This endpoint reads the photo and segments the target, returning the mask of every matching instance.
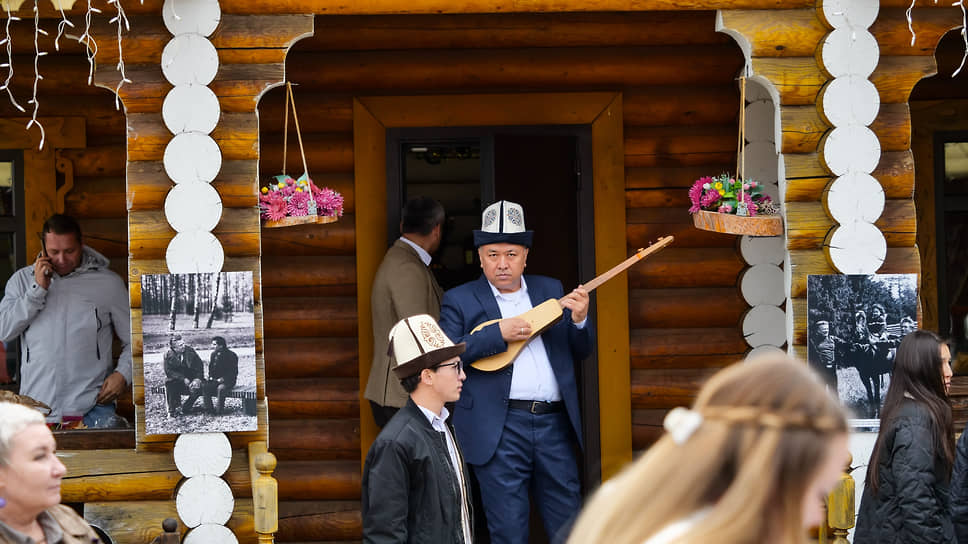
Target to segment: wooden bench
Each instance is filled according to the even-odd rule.
[[[234,398],[242,400],[245,414],[251,416],[257,416],[257,406],[256,389],[254,385],[237,385],[233,389],[225,394],[225,398]],[[164,385],[157,385],[150,388],[150,393],[163,395],[167,403],[166,389]],[[189,395],[186,393],[182,393],[178,399]]]

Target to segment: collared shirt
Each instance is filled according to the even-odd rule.
[[[454,470],[458,484],[461,504],[461,525],[463,530],[464,542],[468,544],[472,542],[469,520],[469,512],[467,507],[466,484],[464,481],[464,474],[461,461],[457,451],[455,440],[445,422],[450,413],[446,407],[442,407],[441,415],[435,414],[430,410],[418,404],[417,406],[427,418],[433,428],[437,431],[444,434],[452,466]]]
[[[550,402],[561,400],[560,390],[540,334],[529,342],[514,361],[509,399],[546,401]],[[493,284],[489,285],[504,319],[518,316],[533,308],[528,292],[526,281],[522,275],[520,289],[510,293],[501,293]],[[579,329],[584,328],[587,318],[576,325]]]
[[[47,544],[58,544],[64,541],[64,534],[62,529],[57,522],[48,512],[44,511],[37,518],[37,520],[43,530]],[[34,539],[11,528],[2,522],[0,522],[0,534],[3,538],[16,544],[37,544]]]
[[[414,248],[422,262],[427,266],[429,266],[431,262],[432,258],[430,254],[423,248],[414,242],[402,235],[399,239],[413,248]]]

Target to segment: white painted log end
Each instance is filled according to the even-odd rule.
[[[850,27],[869,28],[875,21],[879,11],[879,0],[823,0],[820,12],[822,19],[832,28],[843,28]]]
[[[821,111],[826,120],[834,127],[840,127],[854,124],[868,126],[875,120],[879,111],[880,103],[879,93],[875,85],[865,77],[854,75],[834,78],[821,90]]]
[[[230,441],[224,433],[193,433],[179,435],[174,445],[173,456],[176,466],[183,476],[192,477],[205,474],[209,475],[220,476],[229,468],[232,457],[232,451]]]
[[[763,237],[743,236],[740,242],[740,248],[741,254],[744,259],[749,265],[754,266],[760,264],[767,264],[780,265],[784,260],[786,252],[785,247],[785,241],[783,236]]]
[[[203,524],[188,532],[183,540],[183,544],[238,544],[238,539],[230,529],[224,525],[210,524]]]
[[[853,75],[867,78],[872,74],[879,61],[879,46],[874,36],[867,29],[853,27],[835,29],[823,39],[821,50],[821,57],[822,67],[833,77],[843,77]]]
[[[830,171],[837,176],[842,176],[849,172],[858,172],[870,174],[876,167],[880,160],[881,154],[881,148],[880,143],[875,133],[867,127],[859,125],[850,125],[843,127],[837,127],[830,131],[824,139],[822,146],[821,159]]]
[[[774,142],[775,128],[777,111],[771,100],[758,100],[747,105],[745,115],[745,136],[747,141],[751,143],[758,142]]]
[[[199,181],[208,183],[214,180],[221,168],[222,156],[218,145],[211,136],[202,133],[190,132],[175,135],[166,146],[163,162],[167,175],[176,183]]]
[[[831,184],[825,194],[827,209],[831,217],[841,224],[848,224],[858,222],[874,223],[880,216],[884,209],[885,199],[883,188],[878,181],[869,174],[857,172],[849,172],[843,176],[836,178]]]
[[[751,179],[765,184],[766,185],[774,184],[778,181],[777,176],[777,167],[778,155],[775,145],[772,141],[760,141],[746,145],[744,156],[746,163],[744,172],[747,179]]]
[[[165,215],[172,228],[177,232],[183,232],[196,230],[209,231],[213,230],[220,220],[222,213],[222,202],[218,193],[211,184],[196,181],[177,184],[169,191],[165,201]]]
[[[785,354],[786,352],[779,347],[772,345],[763,345],[752,349],[747,353],[744,362],[754,360],[760,357],[772,355]]]
[[[162,114],[166,127],[174,134],[186,132],[196,132],[209,135],[214,129],[220,119],[221,112],[218,98],[212,90],[204,85],[188,84],[173,87],[166,96],[163,103]]]
[[[165,0],[162,13],[166,28],[175,36],[182,34],[195,33],[205,36],[211,35],[219,25],[221,17],[221,12],[218,0]]]
[[[173,86],[193,84],[209,85],[214,79],[219,67],[219,62],[217,50],[209,40],[198,34],[182,34],[174,37],[166,45],[162,53],[161,65],[164,76]]]
[[[772,264],[758,264],[743,271],[740,282],[741,293],[746,301],[750,306],[769,305],[779,306],[783,303],[786,297],[784,286],[784,278],[783,271],[779,266]]]
[[[848,224],[842,224],[835,229],[829,239],[827,250],[831,265],[839,272],[843,274],[873,274],[882,266],[886,255],[886,241],[882,232],[874,224],[863,222],[857,222]]]
[[[178,488],[175,499],[176,509],[179,517],[186,526],[192,528],[197,527],[202,524],[211,524],[224,525],[231,517],[234,507],[234,498],[227,482],[218,476],[203,474],[185,479]]]
[[[211,232],[203,231],[180,232],[170,241],[166,251],[166,263],[170,273],[187,273],[220,272],[224,263],[224,250],[220,242]]]
[[[786,315],[782,309],[774,305],[760,305],[752,308],[745,314],[742,325],[743,329],[744,339],[749,346],[754,348],[765,345],[776,346],[782,346],[786,341]]]

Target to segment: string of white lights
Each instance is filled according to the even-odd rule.
[[[12,41],[10,31],[10,26],[13,21],[19,21],[20,18],[12,15],[9,4],[5,3],[3,5],[5,9],[7,17],[5,28],[5,37],[0,43],[6,46],[7,62],[0,64],[0,68],[7,68],[8,72],[7,77],[0,89],[6,91],[12,105],[23,113],[25,110],[16,100],[10,88],[14,73],[12,54]]]
[[[952,77],[955,77],[962,69],[968,59],[968,14],[966,14],[966,8],[963,0],[959,0],[952,5],[954,6],[958,6],[962,12],[962,24],[960,33],[962,37],[964,45],[964,52],[962,60],[958,68],[953,72]]]
[[[40,51],[39,38],[40,34],[49,35],[46,31],[40,28],[39,7],[39,0],[34,0],[34,49],[35,53],[34,60],[34,77],[32,98],[27,102],[34,105],[31,119],[26,126],[28,130],[35,125],[39,128],[41,135],[39,149],[43,149],[45,141],[45,131],[42,125],[37,118],[39,110],[39,101],[37,92],[39,81],[43,79],[39,70],[39,57],[47,55],[47,51]]]
[[[87,10],[85,16],[85,28],[83,33],[77,40],[86,46],[86,52],[89,65],[88,85],[92,85],[95,67],[95,59],[98,48],[97,44],[91,33],[91,25],[93,13],[101,13],[100,10],[92,5],[92,0],[87,0]]]
[[[119,111],[121,106],[120,97],[120,91],[124,83],[131,83],[131,80],[126,77],[125,68],[122,51],[122,26],[125,31],[130,31],[130,25],[120,0],[108,0],[108,4],[114,4],[117,9],[117,15],[109,21],[112,23],[117,23],[118,59],[117,69],[120,75],[119,81],[115,91],[115,99],[116,107]]]
[[[75,28],[75,26],[66,16],[64,9],[62,4],[58,4],[58,8],[63,19],[58,23],[58,29],[57,34],[54,41],[55,50],[59,51],[59,39],[63,36],[65,32],[67,27]]]

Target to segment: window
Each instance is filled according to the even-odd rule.
[[[949,336],[955,344],[957,368],[964,368],[963,360],[968,356],[968,133],[937,133],[936,138],[936,213],[937,243],[939,330],[943,336]]]
[[[26,264],[25,247],[23,167],[22,151],[0,151],[0,280],[3,286],[15,271]],[[13,383],[16,381],[19,358],[19,350],[16,340],[8,344],[0,344],[0,349],[5,363],[0,366],[0,386]]]

